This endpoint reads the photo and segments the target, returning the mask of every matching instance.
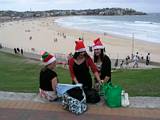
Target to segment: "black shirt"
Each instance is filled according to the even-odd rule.
[[[100,76],[101,79],[104,79],[106,75],[107,76],[110,77],[110,79],[107,81],[110,82],[111,81],[111,62],[110,58],[106,55],[105,55],[102,61],[102,64],[100,72],[101,73]]]
[[[57,77],[57,76],[56,72],[53,71],[47,68],[43,68],[42,70],[41,68],[40,75],[40,88],[43,90],[49,91],[53,91],[52,84],[51,80],[56,77]]]
[[[79,64],[74,63],[73,68],[75,75],[78,81],[78,82],[83,84],[83,88],[86,89],[91,89],[92,87],[92,80],[91,75],[89,69],[89,68],[86,63],[86,59],[82,64],[78,65]]]

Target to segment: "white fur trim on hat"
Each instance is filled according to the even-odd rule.
[[[76,52],[83,52],[87,50],[84,48],[82,48],[75,51]]]
[[[47,63],[46,61],[46,65],[48,65],[57,60],[55,59],[57,58],[53,57],[49,60],[48,61]]]
[[[104,49],[106,47],[102,46],[93,46],[94,51],[96,49]]]

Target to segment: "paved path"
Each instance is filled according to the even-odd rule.
[[[93,105],[89,105],[88,111],[83,114],[78,116],[71,113],[67,111],[63,110],[61,104],[55,103],[44,103],[29,101],[20,101],[16,100],[14,101],[8,100],[2,101],[4,100],[0,100],[0,120],[65,120],[98,120],[96,119],[105,120],[160,120],[160,109],[145,109],[141,108],[137,109],[133,108],[118,108],[112,109],[105,106]]]
[[[131,62],[127,67],[124,65],[123,64],[123,69],[127,69],[125,68],[130,69],[147,69],[156,68],[160,68],[160,63],[154,63],[152,62],[153,65],[150,65],[146,66],[145,63],[139,63],[139,67],[137,68],[133,68],[133,62]],[[31,51],[33,52],[29,51],[31,52],[24,52],[23,56],[30,59],[38,61],[40,61],[41,56],[39,55],[38,54],[35,50],[35,52]],[[14,54],[14,53],[13,49],[9,48],[2,48],[4,49],[0,49],[0,51],[8,53]],[[112,59],[112,66],[114,66],[115,60],[116,59]],[[120,67],[117,67],[117,69],[120,69]],[[121,59],[120,61],[119,59],[119,65],[120,63]],[[60,58],[59,60],[61,61]]]
[[[86,120],[84,119],[91,120],[98,120],[96,119],[105,120],[160,120],[160,98],[158,97],[130,97],[130,101],[131,103],[130,107],[124,108],[123,107],[119,108],[110,108],[106,106],[103,100],[99,103],[94,105],[89,104],[87,112],[83,114],[78,116],[64,110],[60,102],[47,102],[39,98],[36,93],[23,93],[5,92],[1,91],[0,94],[0,120],[61,120],[65,119],[66,120]]]

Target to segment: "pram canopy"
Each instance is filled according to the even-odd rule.
[[[58,83],[56,87],[57,95],[58,97],[62,97],[67,91],[73,88],[79,87],[82,88],[82,84],[74,84],[76,85],[70,84],[64,84]]]

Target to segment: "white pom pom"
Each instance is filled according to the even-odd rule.
[[[43,50],[41,52],[40,50],[40,55],[42,55],[46,52]]]

